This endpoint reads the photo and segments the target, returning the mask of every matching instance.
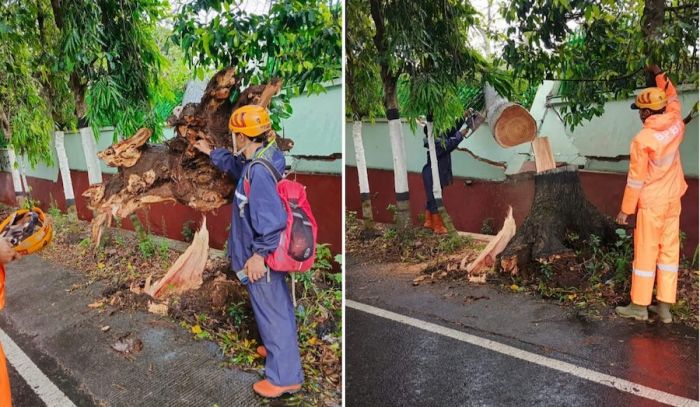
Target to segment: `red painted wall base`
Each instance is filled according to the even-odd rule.
[[[508,210],[508,205],[513,206],[513,212],[517,225],[522,224],[530,209],[534,195],[534,184],[533,173],[515,176],[503,182],[483,181],[468,181],[462,178],[455,178],[454,183],[443,190],[443,202],[457,229],[470,232],[480,232],[484,222],[493,222],[496,231],[500,229]],[[588,199],[603,213],[613,217],[618,213],[626,183],[626,174],[586,172],[581,170],[580,176],[583,189]],[[387,210],[387,206],[395,203],[393,171],[386,170],[368,169],[374,219],[380,222],[392,222],[391,213]],[[693,255],[698,244],[699,221],[698,216],[698,178],[686,178],[688,190],[682,199],[681,229],[687,235],[683,250],[684,254],[689,257]],[[411,214],[415,224],[418,220],[418,215],[424,213],[426,200],[420,173],[408,173]],[[346,209],[357,212],[361,217],[361,205],[356,167],[347,166],[346,171]]]
[[[342,253],[342,184],[340,176],[324,174],[298,174],[296,180],[307,186],[308,198],[319,226],[318,243],[329,243],[333,254]],[[162,203],[152,205],[135,212],[141,223],[150,229],[151,233],[178,240],[184,240],[183,228],[188,227],[193,231],[198,230],[203,215],[193,209],[177,203]],[[38,178],[26,177],[32,190],[32,198],[38,201],[43,210],[53,205],[64,211],[67,209],[61,177],[55,182]],[[226,242],[230,223],[231,205],[227,205],[207,214],[207,225],[210,235],[210,245],[221,250]],[[88,176],[86,172],[72,170],[71,178],[76,197],[76,208],[80,219],[91,221],[93,213],[87,208],[86,201],[81,195],[89,186]],[[12,205],[16,205],[16,199],[11,174],[0,171],[0,202]],[[121,225],[124,229],[133,230],[133,226],[129,219],[123,219]],[[104,182],[109,178],[110,174],[103,174]]]

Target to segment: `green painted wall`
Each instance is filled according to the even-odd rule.
[[[588,170],[626,173],[629,164],[628,160],[614,160],[619,156],[629,155],[630,141],[641,128],[641,123],[636,113],[629,108],[633,99],[609,102],[606,106],[604,115],[583,124],[572,132],[562,122],[558,114],[561,104],[559,100],[549,96],[555,92],[556,83],[547,81],[539,88],[531,110],[533,117],[540,126],[539,135],[548,136],[556,161],[585,166]],[[505,163],[505,169],[476,160],[464,151],[455,151],[452,157],[454,176],[494,180],[503,180],[506,176],[520,172],[524,163],[535,160],[529,143],[511,148],[502,148],[495,141],[486,122],[473,135],[460,143],[460,148],[466,148],[478,156],[494,162]],[[393,169],[387,121],[378,120],[374,124],[367,122],[363,123],[363,138],[368,168]],[[698,118],[687,125],[685,140],[680,148],[685,175],[693,177],[698,177]],[[404,122],[403,133],[406,137],[407,166],[409,171],[420,172],[426,161],[426,150],[423,146],[423,133],[414,134]],[[698,99],[697,90],[680,87],[680,95],[684,116]],[[346,121],[346,164],[356,166],[352,135],[352,121]]]

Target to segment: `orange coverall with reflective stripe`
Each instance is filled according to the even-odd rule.
[[[0,344],[0,407],[11,407],[11,397],[9,379],[4,352]],[[4,290],[5,276],[5,271],[4,266],[0,263],[0,310],[5,306],[5,294]]]
[[[684,137],[685,126],[681,116],[681,106],[674,86],[664,73],[656,75],[656,86],[666,91],[668,101],[665,113],[651,116],[644,121],[643,128],[632,140],[630,155],[630,166],[621,209],[626,214],[637,213],[636,228],[634,232],[634,254],[631,297],[632,303],[645,306],[651,303],[653,287],[656,279],[656,296],[659,301],[675,303],[680,248],[679,233],[679,220],[681,209],[680,199],[687,189],[682,168],[679,149]]]

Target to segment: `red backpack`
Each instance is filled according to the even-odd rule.
[[[317,224],[311,210],[306,194],[306,187],[300,183],[286,179],[280,174],[270,161],[258,157],[248,167],[244,177],[243,189],[247,197],[250,191],[250,173],[252,165],[259,164],[266,168],[277,182],[277,192],[284,205],[287,216],[286,228],[281,235],[279,244],[275,251],[269,254],[265,259],[266,264],[271,270],[291,272],[304,272],[310,270],[315,260],[316,254]]]

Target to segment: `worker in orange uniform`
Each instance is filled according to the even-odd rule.
[[[648,319],[647,306],[664,323],[672,322],[670,307],[676,300],[676,294],[680,251],[679,220],[681,209],[681,198],[687,190],[681,163],[679,149],[684,137],[685,125],[681,116],[681,107],[675,87],[657,65],[646,68],[655,77],[656,87],[646,88],[637,96],[632,108],[638,110],[644,127],[631,142],[630,166],[621,209],[616,219],[619,224],[627,224],[628,216],[637,213],[636,227],[634,233],[634,255],[631,294],[631,302],[628,306],[616,308],[617,315],[642,321]],[[650,306],[655,280],[657,305]]]
[[[5,272],[4,265],[18,258],[19,256],[7,240],[0,238],[0,309],[4,308],[5,300],[4,286],[5,278]],[[0,344],[0,407],[7,407],[11,406],[11,399],[9,377],[4,353]]]

